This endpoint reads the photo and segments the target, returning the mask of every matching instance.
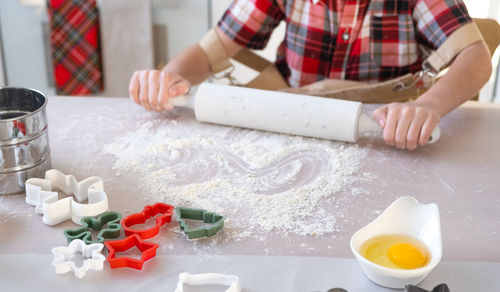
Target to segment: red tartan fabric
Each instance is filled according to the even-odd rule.
[[[321,0],[315,4],[310,0],[235,0],[218,23],[219,28],[228,36],[240,45],[254,49],[264,49],[274,28],[282,21],[286,22],[286,33],[285,38],[278,49],[276,65],[292,87],[303,86],[326,78],[368,81],[382,81],[420,70],[425,54],[423,48],[436,49],[460,26],[472,21],[462,0]]]
[[[48,9],[51,30],[50,37],[52,52],[54,74],[56,85],[57,93],[63,95],[86,95],[99,92],[102,88],[102,76],[99,47],[98,14],[95,0],[48,0]]]

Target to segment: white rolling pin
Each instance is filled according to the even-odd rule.
[[[171,99],[173,106],[183,106],[193,108],[198,121],[290,134],[349,142],[356,142],[360,133],[371,132],[383,132],[376,122],[362,112],[362,103],[350,101],[295,94],[208,83],[202,83],[198,88],[195,95],[182,96]],[[440,138],[440,131],[437,126],[432,133],[432,137],[428,143],[435,143]]]

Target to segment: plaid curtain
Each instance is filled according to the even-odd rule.
[[[96,0],[48,0],[48,10],[50,21],[50,38],[52,50],[52,59],[57,93],[63,95],[86,95],[99,92],[102,88],[102,76],[99,46],[99,36],[98,13],[96,4]]]

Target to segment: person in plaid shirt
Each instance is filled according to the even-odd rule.
[[[227,10],[217,25],[216,32],[228,56],[233,56],[242,48],[261,49],[265,47],[274,28],[282,21],[287,22],[286,35],[277,52],[276,66],[291,87],[300,87],[326,78],[356,80],[373,82],[382,81],[421,70],[424,57],[422,48],[437,49],[455,30],[472,21],[463,2],[459,0],[276,0],[235,0]],[[477,42],[463,49],[457,56],[444,76],[433,86],[416,100],[405,103],[392,103],[378,108],[373,115],[383,129],[385,142],[398,148],[413,150],[419,145],[424,145],[442,117],[475,95],[488,80],[492,70],[490,53],[483,42]],[[154,70],[136,71],[132,77],[129,89],[131,98],[148,110],[160,111],[173,109],[168,99],[187,93],[191,84],[200,83],[210,76],[211,70],[206,55],[197,43],[181,53],[167,64],[162,71]]]

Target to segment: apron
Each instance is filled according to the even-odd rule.
[[[287,83],[274,64],[247,49],[242,49],[232,58],[242,64],[259,72],[258,76],[247,84],[239,84],[231,74],[234,68],[225,52],[223,45],[214,29],[211,29],[198,43],[206,55],[214,78],[228,78],[231,85],[268,90],[275,90],[286,92],[369,103],[382,103],[401,102],[415,99],[426,90],[431,87],[439,73],[451,64],[455,57],[465,48],[477,42],[484,41],[482,36],[475,23],[472,22],[462,26],[450,35],[448,39],[422,63],[422,70],[414,74],[410,73],[396,78],[377,83],[371,83],[359,81],[332,79],[326,79],[297,88],[290,88]],[[226,71],[220,76],[214,75],[223,71]]]

